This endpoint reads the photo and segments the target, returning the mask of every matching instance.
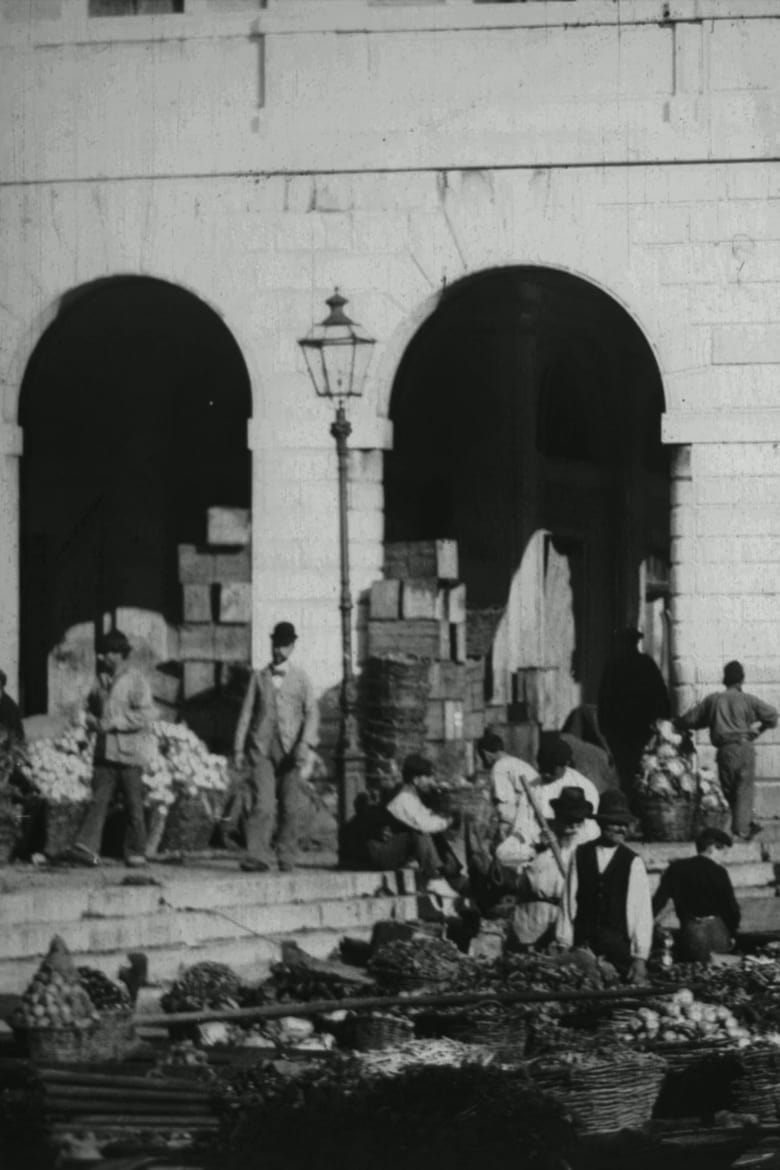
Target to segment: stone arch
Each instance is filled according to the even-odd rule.
[[[251,380],[243,352],[223,317],[201,298],[176,283],[134,274],[98,278],[64,294],[26,364],[18,401],[18,419],[24,430],[25,446],[21,470],[20,513],[22,697],[27,713],[66,706],[90,669],[94,634],[109,614],[154,661],[178,658],[177,629],[184,617],[177,559],[178,544],[202,544],[206,538],[206,510],[214,504],[250,507],[252,478],[248,428],[253,409]]]
[[[390,334],[382,343],[375,361],[371,380],[375,389],[378,413],[385,417],[389,417],[393,385],[398,368],[409,345],[423,326],[433,315],[447,296],[495,272],[505,269],[526,268],[542,271],[558,272],[576,279],[600,291],[618,305],[634,323],[644,338],[655,359],[668,407],[668,399],[665,383],[665,367],[662,355],[662,346],[652,330],[648,328],[632,303],[614,287],[599,280],[589,273],[568,265],[508,260],[501,264],[490,263],[482,268],[475,268],[451,282],[443,282],[442,287],[416,302],[408,313],[399,319]]]

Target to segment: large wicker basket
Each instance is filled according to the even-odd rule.
[[[708,1115],[731,1107],[733,1085],[739,1070],[738,1051],[730,1041],[699,1041],[690,1043],[654,1044],[647,1049],[666,1061],[667,1069],[656,1107],[656,1114],[661,1117],[688,1117]]]
[[[539,1057],[526,1065],[536,1088],[558,1099],[571,1114],[576,1129],[581,1133],[602,1133],[644,1126],[650,1121],[666,1068],[664,1061],[654,1054],[583,1055],[576,1061],[567,1060],[566,1054]]]
[[[695,805],[691,799],[681,798],[671,801],[645,795],[638,801],[638,809],[645,841],[689,841],[693,839],[693,829]]]
[[[733,1107],[739,1112],[756,1115],[761,1124],[773,1124],[780,1120],[780,1048],[773,1045],[752,1045],[738,1051],[739,1071],[733,1086]]]
[[[205,794],[194,796],[180,794],[170,808],[160,842],[160,852],[199,852],[208,848],[220,810],[217,801]]]
[[[456,1007],[444,1010],[421,1013],[417,1023],[417,1035],[435,1038],[443,1037],[465,1043],[478,1044],[499,1049],[505,1057],[511,1053],[517,1058],[524,1054],[528,1037],[528,1024],[525,1012],[515,1009],[511,1009],[492,1001],[468,1007]]]
[[[362,1052],[389,1048],[412,1038],[414,1026],[410,1020],[401,1016],[382,1013],[373,1013],[365,1016],[356,1016],[345,1021],[339,1036],[340,1041],[348,1047]]]
[[[44,852],[51,857],[61,856],[74,844],[86,816],[88,807],[88,802],[68,803],[59,803],[47,802],[45,809],[45,839]]]
[[[40,1063],[73,1063],[110,1061],[123,1059],[133,1046],[135,1035],[131,1013],[115,1013],[105,1015],[86,1028],[68,1027],[33,1028],[17,1029],[17,1036],[26,1047],[31,1060]]]

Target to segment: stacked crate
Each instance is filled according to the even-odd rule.
[[[468,660],[466,642],[466,586],[458,580],[458,549],[454,540],[391,543],[385,546],[385,578],[374,583],[369,594],[368,651],[371,659],[426,660],[429,688],[424,715],[424,743],[426,754],[434,760],[440,779],[454,779],[474,772],[473,740],[481,734],[484,723],[484,659]]]
[[[234,664],[246,664],[251,658],[251,597],[250,514],[248,509],[212,507],[207,512],[207,543],[203,546],[184,544],[178,547],[179,576],[183,597],[183,623],[180,628],[180,657],[182,664],[182,689],[185,702],[212,690],[227,679]]]

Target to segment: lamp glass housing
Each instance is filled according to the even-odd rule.
[[[299,341],[317,396],[332,399],[357,398],[361,396],[375,341],[343,311],[347,300],[336,291],[326,302],[330,308],[330,313],[321,323],[314,325],[308,334]]]

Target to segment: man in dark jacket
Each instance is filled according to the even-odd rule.
[[[243,769],[245,750],[251,770],[250,784],[253,806],[245,821],[247,855],[240,868],[248,872],[269,871],[272,859],[271,844],[277,800],[279,812],[275,846],[280,870],[289,872],[295,868],[302,808],[301,781],[307,779],[313,763],[313,751],[318,741],[318,709],[313,685],[305,672],[289,660],[295,648],[297,634],[292,623],[284,621],[276,625],[271,636],[272,661],[260,672],[252,672],[235,733],[234,764],[237,770]]]
[[[569,864],[563,902],[556,929],[556,940],[563,945],[587,949],[612,963],[629,982],[644,982],[652,940],[652,906],[647,872],[641,858],[623,843],[633,819],[626,799],[622,792],[609,790],[601,798],[596,819],[601,831],[599,839],[578,846]]]
[[[752,822],[755,779],[755,749],[752,742],[764,731],[778,724],[778,713],[775,708],[742,690],[745,674],[741,663],[734,660],[725,664],[723,679],[725,691],[709,694],[675,721],[679,729],[709,729],[711,742],[717,749],[717,763],[720,782],[732,811],[732,833],[740,839],[749,841],[760,828]]]
[[[656,720],[670,718],[670,702],[666,685],[660,670],[653,658],[641,652],[638,645],[643,636],[640,630],[628,627],[617,635],[613,651],[605,665],[598,693],[598,723],[610,747],[621,786],[627,792],[639,767],[639,760],[650,733],[652,725]]]
[[[721,830],[710,828],[702,831],[696,841],[697,856],[672,861],[664,873],[653,899],[653,913],[656,918],[671,898],[680,924],[677,957],[684,962],[708,962],[712,953],[727,953],[733,948],[733,939],[739,926],[741,915],[729,874],[724,864],[726,851],[732,844],[730,836]]]

